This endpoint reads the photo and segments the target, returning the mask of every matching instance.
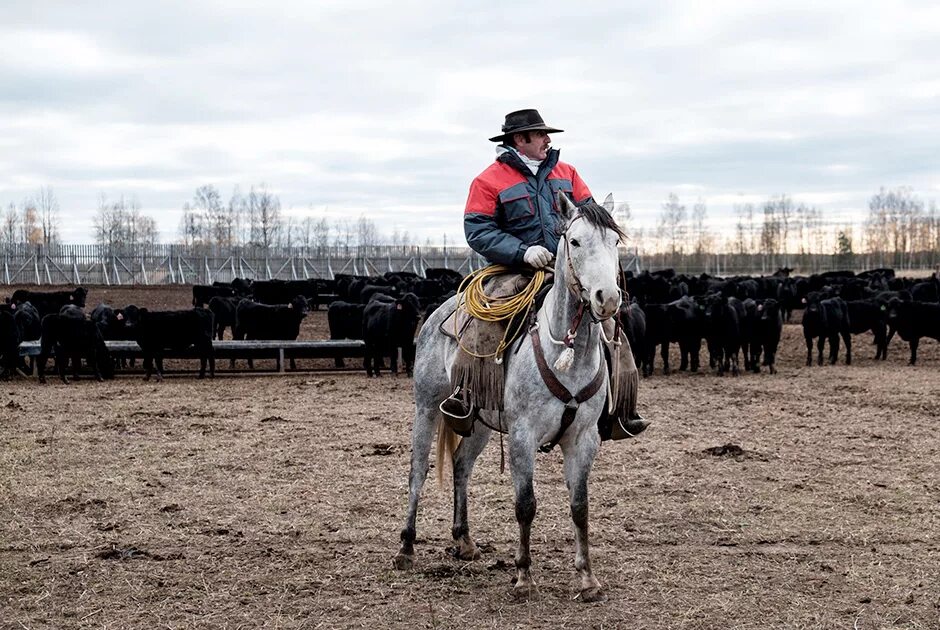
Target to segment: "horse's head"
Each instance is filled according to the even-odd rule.
[[[563,231],[556,254],[556,279],[563,279],[566,285],[587,305],[596,319],[608,319],[618,312],[621,301],[621,294],[618,286],[619,260],[618,245],[625,235],[605,208],[593,202],[576,207],[563,192],[559,192],[556,204],[561,218]]]

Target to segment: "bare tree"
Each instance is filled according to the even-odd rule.
[[[124,220],[122,203],[109,203],[105,195],[100,193],[96,212],[93,218],[93,227],[97,244],[107,248],[109,252],[120,246],[123,242],[123,226]]]
[[[183,206],[179,229],[179,233],[183,245],[188,246],[192,246],[197,244],[201,241],[202,229],[199,212],[193,208],[187,201]]]
[[[38,213],[41,232],[42,244],[49,245],[55,243],[58,239],[58,222],[59,204],[52,188],[48,186],[42,186],[39,191],[35,203]]]
[[[763,222],[761,232],[761,249],[763,253],[770,256],[771,265],[775,263],[777,253],[781,251],[782,240],[781,235],[782,231],[781,226],[781,220],[778,213],[778,206],[776,202],[772,200],[765,203],[763,207]]]
[[[707,228],[707,207],[705,201],[700,199],[693,207],[692,214],[692,228],[694,239],[694,251],[697,256],[701,256],[708,252],[712,246],[712,241],[711,236]]]
[[[659,229],[663,239],[668,243],[670,253],[674,255],[682,253],[682,245],[685,233],[686,207],[679,202],[678,196],[674,193],[670,193],[662,208],[659,219]]]
[[[378,230],[374,221],[364,215],[361,214],[356,224],[356,242],[359,247],[371,247],[377,245],[379,240]]]
[[[226,246],[230,244],[230,215],[227,208],[222,204],[220,192],[212,184],[199,187],[195,192],[192,204],[192,209],[200,214],[200,223],[203,227],[203,239],[206,243],[221,246]]]
[[[5,245],[12,245],[21,243],[20,217],[15,204],[11,202],[2,216],[2,232],[0,232],[0,241]]]
[[[257,188],[252,186],[248,195],[247,204],[251,236],[251,243],[266,250],[270,248],[278,242],[282,225],[280,213],[280,203],[277,196],[267,191],[265,184],[261,184]]]
[[[329,221],[325,216],[314,223],[313,231],[313,235],[315,246],[321,251],[325,249],[329,246],[329,237],[331,230],[331,226]]]

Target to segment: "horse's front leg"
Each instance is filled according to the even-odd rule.
[[[411,569],[414,565],[415,556],[414,545],[416,537],[416,520],[419,501],[422,489],[427,477],[429,466],[428,460],[432,445],[436,423],[439,412],[433,404],[417,404],[416,415],[412,430],[412,450],[409,480],[409,502],[405,525],[401,532],[401,547],[394,561],[395,567],[401,570]]]
[[[562,443],[564,458],[565,478],[569,491],[571,515],[574,527],[575,541],[575,567],[581,579],[581,588],[579,597],[582,602],[604,601],[605,597],[601,584],[593,575],[589,555],[589,541],[588,518],[589,512],[588,489],[588,477],[600,443],[599,436],[595,430],[593,435],[582,435],[576,440],[567,441]]]
[[[463,560],[475,560],[481,558],[481,553],[471,537],[468,519],[467,496],[467,490],[474,465],[476,460],[487,444],[491,435],[490,430],[478,422],[475,426],[473,432],[470,437],[462,439],[454,455],[453,470],[454,492],[454,516],[452,530],[453,538],[457,545],[455,552],[456,557]]]
[[[536,594],[536,589],[530,573],[531,559],[530,550],[531,528],[536,512],[536,500],[533,481],[536,445],[519,436],[514,436],[510,441],[510,462],[515,495],[515,510],[519,531],[519,541],[515,559],[516,575],[513,593],[517,598],[524,599]]]

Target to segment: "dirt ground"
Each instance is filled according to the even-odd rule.
[[[603,444],[591,478],[591,550],[595,573],[606,588],[607,602],[582,605],[573,564],[573,540],[559,452],[538,456],[537,481],[538,512],[533,529],[533,567],[539,598],[518,603],[510,595],[516,535],[510,476],[499,472],[500,442],[494,439],[478,463],[471,489],[471,529],[485,556],[470,564],[450,557],[451,492],[428,481],[419,514],[416,568],[402,573],[392,567],[406,505],[412,385],[404,376],[370,380],[358,372],[307,372],[284,375],[225,374],[201,381],[188,374],[171,375],[160,385],[134,374],[103,383],[14,380],[0,385],[0,628],[627,628],[650,629],[940,628],[940,345],[925,340],[916,367],[907,366],[907,345],[894,339],[887,362],[875,363],[869,336],[857,336],[854,364],[806,368],[799,326],[787,325],[776,375],[659,374],[641,382],[641,410],[656,423],[637,440]],[[189,295],[182,289],[92,289],[88,302],[185,307]],[[303,327],[307,338],[325,338],[325,313],[313,313]]]

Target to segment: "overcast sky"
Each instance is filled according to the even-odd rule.
[[[214,184],[227,200],[233,189],[264,183],[291,216],[371,217],[386,234],[396,228],[436,241],[463,242],[461,216],[470,180],[496,156],[491,142],[508,111],[536,106],[548,123],[566,130],[552,140],[600,199],[608,192],[631,205],[637,225],[652,225],[669,191],[690,206],[702,197],[715,224],[732,215],[733,205],[784,193],[822,209],[830,220],[863,220],[868,198],[881,187],[910,186],[923,201],[940,198],[940,10],[935,2],[872,1],[704,2],[441,2],[327,0],[269,3],[200,0],[100,3],[5,0],[0,7],[0,203],[5,208],[51,185],[59,201],[63,242],[93,242],[92,218],[100,195],[136,197],[144,211],[156,218],[165,240],[176,240],[181,207],[201,184]]]

